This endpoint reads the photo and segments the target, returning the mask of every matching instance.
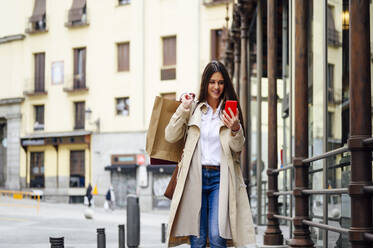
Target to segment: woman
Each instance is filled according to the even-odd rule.
[[[240,166],[240,154],[245,141],[243,122],[239,104],[236,116],[230,109],[231,118],[224,110],[226,100],[238,100],[226,69],[220,62],[214,61],[208,64],[203,72],[198,102],[194,102],[192,96],[187,94],[182,97],[182,102],[171,119],[165,131],[165,139],[172,143],[185,137],[185,145],[182,158],[178,165],[179,167],[177,183],[171,204],[168,228],[168,246],[172,247],[184,243],[190,243],[192,248],[206,247],[207,242],[213,247],[241,246],[255,243],[255,233],[246,190]]]

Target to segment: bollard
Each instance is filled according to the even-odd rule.
[[[140,240],[140,218],[139,201],[138,196],[134,195],[128,195],[127,198],[127,247],[130,248],[136,248],[139,246]]]
[[[161,243],[165,243],[166,241],[166,224],[164,223],[162,223],[162,227],[161,228],[162,232],[161,236],[162,234],[161,239]]]
[[[118,225],[119,229],[119,248],[125,248],[125,225]]]
[[[49,240],[50,240],[51,248],[64,248],[64,237],[60,237],[56,238],[50,237]]]
[[[106,248],[106,244],[105,229],[103,228],[98,228],[97,231],[97,248]]]

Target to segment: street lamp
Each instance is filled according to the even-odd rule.
[[[98,119],[92,122],[90,121],[92,116],[92,110],[88,107],[85,111],[85,116],[89,123],[89,124],[93,125],[91,124],[95,124],[98,131],[100,130],[100,118],[96,118]]]
[[[346,11],[345,9],[342,13],[342,18],[343,30],[348,30],[349,28],[349,13],[348,8]]]

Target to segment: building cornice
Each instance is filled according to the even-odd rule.
[[[18,98],[8,98],[0,99],[0,106],[3,105],[18,104],[22,103],[24,100],[24,98],[20,97]]]
[[[0,44],[7,43],[14,41],[24,40],[26,36],[23,34],[15,34],[17,35],[12,35],[0,37]]]

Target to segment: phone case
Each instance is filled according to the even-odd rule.
[[[229,109],[230,107],[233,112],[235,116],[237,112],[237,101],[233,100],[227,100],[225,106],[225,112],[231,117],[232,117],[229,110],[228,111],[228,107]]]

